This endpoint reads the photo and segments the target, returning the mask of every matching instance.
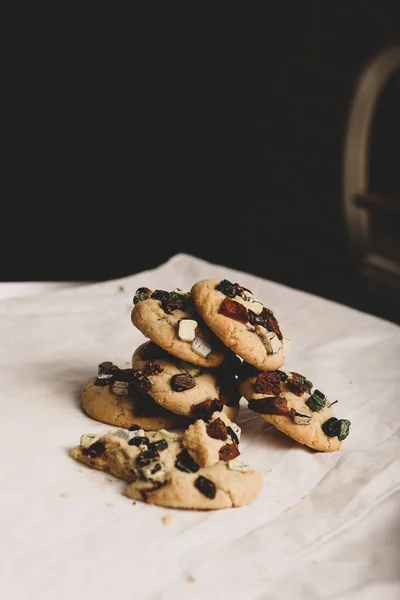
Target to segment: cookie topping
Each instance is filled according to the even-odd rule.
[[[306,378],[304,378],[295,373],[291,372],[289,377],[286,382],[288,387],[291,392],[297,396],[301,396],[305,393],[308,393],[310,389],[309,384],[306,382]]]
[[[159,458],[159,454],[157,450],[153,449],[154,450],[143,450],[140,454],[136,459],[136,464],[139,468],[144,466],[149,465],[152,460],[158,460]]]
[[[265,347],[268,355],[276,353],[281,349],[282,345],[275,333],[267,330],[264,326],[258,325],[254,328],[256,332]]]
[[[95,383],[96,386],[105,386],[111,384],[109,383],[113,380],[114,374],[111,372],[101,372],[97,377]]]
[[[164,483],[166,479],[166,474],[160,462],[151,462],[147,465],[144,465],[140,470],[141,474],[146,480],[159,483]]]
[[[184,308],[184,297],[177,294],[174,296],[170,295],[170,297],[162,300],[161,305],[164,311],[168,314],[172,314],[173,311],[178,310],[183,310]]]
[[[209,355],[212,350],[212,347],[206,342],[200,338],[196,336],[194,339],[191,347],[194,352],[199,355],[205,358]]]
[[[326,400],[324,395],[323,399],[317,392],[319,390],[315,391],[314,392],[306,402],[306,404],[313,412],[317,412],[319,411],[326,406]]]
[[[97,441],[91,445],[87,448],[82,448],[82,454],[83,454],[92,458],[98,457],[104,454],[106,448],[104,442],[98,441]]]
[[[303,412],[301,413],[296,411],[296,409],[292,408],[291,407],[290,414],[290,415],[295,423],[301,425],[309,425],[312,419],[312,414]]]
[[[160,437],[158,438],[165,439],[167,442],[171,442],[178,441],[180,437],[179,434],[174,433],[168,431],[164,429],[161,429],[156,432],[156,437]]]
[[[283,371],[279,370],[278,370],[276,371],[275,372],[280,375],[279,376],[281,380],[281,381],[285,382],[288,378],[288,374]]]
[[[325,434],[329,437],[335,437],[337,436],[340,441],[344,440],[348,436],[351,423],[349,420],[343,419],[338,420],[337,418],[333,417],[322,424],[322,429]]]
[[[148,392],[151,387],[151,383],[147,376],[144,374],[142,370],[138,369],[134,371],[133,376],[133,384],[135,388],[139,391],[144,393]]]
[[[197,419],[201,419],[205,421],[209,421],[211,417],[214,412],[220,412],[224,406],[220,400],[215,399],[213,400],[209,399],[200,403],[192,405],[191,410],[193,416]]]
[[[212,421],[208,424],[206,429],[208,435],[212,438],[222,440],[226,440],[228,437],[228,433],[227,428],[224,422],[218,417]]]
[[[149,438],[146,436],[135,436],[130,439],[129,439],[128,443],[129,445],[138,447],[141,445],[146,445],[146,447],[149,443]]]
[[[239,444],[241,432],[241,428],[236,424],[232,422],[232,427],[228,426],[226,428],[228,433],[236,444]]]
[[[194,483],[195,486],[202,494],[211,499],[214,499],[216,495],[216,487],[214,483],[210,480],[202,476],[199,476]]]
[[[156,290],[152,293],[151,298],[153,299],[162,301],[168,299],[169,299],[170,295],[169,292],[162,290]]]
[[[279,372],[275,371],[266,371],[258,373],[256,380],[254,384],[254,388],[257,393],[265,394],[269,394],[275,396],[279,396],[282,390],[281,378]]]
[[[248,404],[249,409],[260,414],[272,414],[285,416],[289,416],[290,412],[287,400],[285,398],[277,397],[269,397],[261,399],[250,400]]]
[[[111,362],[109,361],[105,361],[101,363],[100,363],[98,367],[98,375],[99,375],[104,372],[109,372],[114,369],[115,369],[119,368]]]
[[[226,280],[221,280],[217,286],[215,288],[231,298],[234,298],[237,294],[238,296],[238,287],[242,290],[244,289],[242,288],[236,284],[234,284],[229,281],[225,279]]]
[[[183,319],[179,321],[178,330],[178,336],[181,340],[191,342],[195,339],[195,331],[198,324],[196,320],[190,319]]]
[[[120,381],[116,380],[111,382],[110,386],[110,390],[113,394],[118,395],[122,395],[126,396],[129,395],[130,387],[130,383],[127,381]]]
[[[181,471],[188,473],[193,473],[197,472],[200,468],[187,451],[188,450],[184,450],[178,454],[175,463],[175,467]]]
[[[219,456],[220,460],[225,461],[233,460],[234,459],[241,454],[240,453],[237,443],[233,441],[231,444],[226,444],[220,448],[219,452]]]
[[[152,291],[148,288],[142,287],[143,288],[138,288],[134,296],[133,301],[134,305],[141,301],[147,300],[152,295]]]
[[[223,315],[238,321],[242,323],[247,323],[249,319],[248,315],[248,311],[246,307],[238,302],[227,297],[226,297],[222,303],[220,307],[219,312]]]
[[[127,441],[129,440],[129,432],[123,429],[119,429],[114,432],[113,433],[114,436],[124,440]]]
[[[231,460],[226,462],[226,464],[227,468],[234,471],[243,472],[247,472],[251,470],[251,466],[247,464],[242,461],[238,460]]]
[[[171,381],[171,386],[174,391],[179,392],[194,388],[196,386],[196,382],[194,378],[188,373],[183,373],[172,376]]]
[[[151,451],[162,451],[168,448],[168,443],[165,439],[161,439],[153,442],[148,445],[148,450]]]
[[[101,437],[103,437],[99,434],[86,433],[88,434],[83,434],[80,439],[80,446],[83,448],[88,448],[97,441]]]
[[[154,361],[150,361],[146,363],[146,364],[143,368],[143,372],[146,376],[157,375],[163,372],[163,367],[156,362]]]

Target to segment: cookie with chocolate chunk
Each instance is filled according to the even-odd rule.
[[[71,453],[73,458],[93,468],[107,472],[130,483],[124,494],[131,498],[166,507],[188,509],[209,510],[243,506],[255,501],[262,487],[262,475],[240,460],[222,461],[207,467],[200,467],[191,457],[182,444],[182,436],[163,431],[147,433],[145,443],[135,445],[117,435],[110,433],[97,439],[91,446],[84,443],[88,436],[82,436],[81,445],[74,447]]]
[[[133,423],[146,430],[179,427],[187,424],[188,420],[183,417],[168,411],[155,402],[152,397],[138,389],[133,382],[133,369],[120,369],[108,362],[104,368],[100,365],[98,377],[90,380],[81,390],[80,397],[82,408],[88,416],[96,420],[107,424],[125,428],[129,428]]]
[[[207,367],[215,367],[221,364],[225,358],[223,349],[219,341],[203,322],[193,304],[190,293],[179,290],[172,292],[160,290],[152,291],[146,288],[138,288],[134,298],[135,305],[131,313],[132,323],[147,337],[172,355],[196,365]]]
[[[229,419],[225,413],[221,412],[214,412],[208,420],[199,419],[189,426],[184,433],[183,440],[183,444],[190,455],[197,464],[202,467],[212,466],[220,461],[234,460],[240,455],[239,446],[241,428]]]
[[[162,407],[170,411],[193,419],[202,418],[202,414],[211,414],[216,411],[223,410],[230,418],[234,419],[239,411],[239,403],[240,397],[234,385],[231,385],[234,375],[230,379],[223,367],[213,370],[189,363],[167,353],[150,341],[139,346],[134,353],[132,359],[132,365],[135,372],[142,374],[144,389]]]
[[[239,386],[239,391],[249,403],[248,408],[259,414],[263,419],[294,440],[315,450],[323,452],[330,452],[340,450],[341,442],[348,435],[350,422],[345,419],[335,419],[331,406],[336,402],[314,387],[311,381],[299,373],[282,371],[268,372],[253,372],[243,364],[243,373],[248,375],[241,379]]]
[[[289,346],[289,340],[283,337],[279,324],[272,311],[263,305],[250,291],[235,283],[224,280],[220,281],[211,279],[198,282],[192,288],[191,292],[194,303],[203,320],[222,342],[236,354],[252,365],[261,370],[277,370],[284,364],[285,356]]]

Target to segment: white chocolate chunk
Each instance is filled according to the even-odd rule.
[[[129,386],[130,386],[129,382],[125,381],[115,381],[110,385],[110,390],[113,394],[118,395],[122,395],[124,396],[129,395]]]
[[[170,432],[164,429],[163,429],[156,431],[155,437],[159,438],[160,439],[164,439],[168,442],[172,442],[176,441],[180,439],[180,435],[172,432]]]
[[[239,442],[240,442],[241,433],[241,429],[236,423],[232,422],[231,425],[230,425],[237,437]]]
[[[129,440],[129,433],[127,430],[119,429],[112,434],[115,436],[127,441]]]
[[[281,341],[278,338],[274,332],[269,332],[264,326],[256,325],[256,332],[259,336],[267,351],[267,354],[273,354],[277,352],[281,349],[282,345]]]
[[[196,336],[194,339],[191,347],[194,352],[203,357],[207,357],[210,352],[212,351],[212,347],[203,340],[200,338]]]
[[[109,373],[105,372],[104,373],[100,373],[97,377],[98,380],[102,380],[105,381],[109,380],[114,376],[113,373]]]
[[[250,304],[249,308],[254,312],[257,314],[261,313],[264,307],[262,303],[250,292],[248,291],[244,291],[243,298],[246,302],[250,303]]]
[[[251,470],[251,466],[247,464],[240,460],[232,460],[226,462],[226,465],[228,469],[235,471],[243,472],[247,472]]]
[[[128,431],[128,440],[130,440],[136,437],[143,437],[145,436],[145,432],[141,427],[140,429],[132,431]]]
[[[179,321],[178,332],[178,336],[181,340],[186,341],[192,342],[195,338],[195,331],[198,325],[197,320],[187,319],[183,319]]]
[[[186,361],[180,360],[178,363],[179,368],[188,373],[193,377],[197,377],[201,374],[202,368],[194,365]]]
[[[141,471],[144,477],[149,481],[158,482],[163,483],[166,478],[166,474],[163,468],[156,470],[153,474],[152,472],[155,468],[158,463],[156,460],[147,465],[141,468]]]
[[[284,337],[282,343],[282,348],[284,357],[286,357],[289,352],[291,348],[292,342],[289,338]]]
[[[304,411],[303,408],[301,413],[297,412],[295,408],[291,408],[290,413],[291,416],[294,422],[295,423],[301,425],[306,425],[310,424],[313,414],[306,409]]]
[[[100,434],[86,433],[81,436],[80,441],[80,446],[83,448],[88,448],[99,439],[103,436]]]

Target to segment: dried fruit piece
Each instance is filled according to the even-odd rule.
[[[238,286],[225,279],[220,281],[216,288],[218,290],[225,294],[227,296],[234,298],[238,293]],[[244,289],[242,288],[239,286],[240,289]]]
[[[315,391],[306,402],[306,404],[313,412],[317,412],[319,411],[326,406],[326,401],[325,397],[326,396],[322,397]]]
[[[163,300],[162,299],[161,305],[164,311],[168,314],[172,314],[173,311],[178,310],[183,310],[184,306],[184,299],[181,295],[176,297],[170,297]]]
[[[290,416],[290,412],[287,400],[285,398],[277,397],[269,397],[261,399],[250,400],[248,404],[249,409],[260,414],[272,414],[286,416]]]
[[[216,495],[216,487],[214,483],[210,480],[202,476],[199,476],[194,483],[195,486],[202,494],[211,499],[214,499]]]
[[[194,378],[188,373],[183,373],[172,376],[171,381],[171,386],[174,391],[180,392],[194,388],[196,386],[196,382]]]
[[[223,409],[223,404],[217,399],[212,400],[211,398],[200,403],[192,405],[191,410],[193,416],[197,419],[201,419],[207,422],[211,417],[214,412],[219,412]]]
[[[144,374],[142,370],[139,369],[134,371],[133,376],[133,382],[134,388],[141,392],[145,393],[148,392],[151,387],[151,383],[147,376]]]
[[[133,303],[136,305],[138,302],[143,301],[147,299],[152,295],[152,291],[148,288],[144,287],[141,287],[136,290],[133,300]]]
[[[153,299],[162,301],[170,298],[170,293],[166,291],[162,290],[156,290],[152,293],[151,298]]]
[[[256,380],[254,384],[254,388],[257,393],[266,394],[275,396],[279,396],[282,390],[282,386],[281,379],[279,372],[275,371],[266,371],[258,373]]]
[[[277,370],[276,373],[278,373],[280,377],[281,381],[286,382],[288,378],[288,374],[286,372],[279,370]]]
[[[197,472],[200,468],[187,451],[188,450],[184,450],[178,454],[176,458],[175,467],[181,471],[189,473],[193,473]]]
[[[248,315],[248,311],[246,307],[238,302],[230,299],[229,297],[225,298],[220,307],[219,312],[220,314],[238,321],[242,323],[247,323],[249,319]]]
[[[212,438],[222,440],[226,440],[228,437],[228,433],[227,428],[224,422],[219,417],[207,424],[207,434]]]
[[[146,364],[143,368],[143,373],[147,376],[153,375],[157,375],[163,372],[163,367],[154,361],[150,361],[146,363]]]
[[[97,457],[98,457],[104,454],[106,449],[105,446],[104,442],[98,441],[97,441],[91,445],[87,448],[82,448],[82,454],[83,454],[92,458]]]
[[[293,377],[293,373],[291,373],[291,377],[287,379],[286,383],[290,391],[296,395],[297,396],[301,396],[305,393],[308,392],[309,388],[308,384],[305,379],[303,380],[302,380],[298,377]]]
[[[219,456],[220,460],[225,461],[233,460],[234,459],[241,454],[240,453],[237,443],[233,441],[231,444],[224,444],[219,451]]]

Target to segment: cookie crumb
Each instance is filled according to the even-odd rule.
[[[120,293],[125,291],[125,289],[123,285],[119,285],[118,288],[118,292]]]
[[[67,492],[61,492],[60,494],[59,492],[59,497],[63,497],[64,498],[69,497],[69,493]]]
[[[270,469],[269,468],[268,473],[273,471],[271,470],[273,469]]]
[[[136,501],[133,501],[132,504],[135,505],[136,505]]]
[[[302,496],[302,499],[307,499],[308,497],[308,495],[306,494]]]
[[[187,578],[190,583],[194,583],[196,580],[194,576],[195,575],[189,574],[187,577]]]
[[[172,523],[174,518],[172,514],[170,513],[168,513],[162,517],[162,521],[164,525],[168,525]]]
[[[283,510],[286,511],[284,512],[292,510],[293,507],[291,506],[289,506]]]

